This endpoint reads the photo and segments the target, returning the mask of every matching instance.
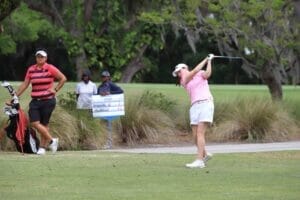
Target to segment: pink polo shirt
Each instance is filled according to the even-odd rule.
[[[183,84],[181,85],[185,88],[189,95],[190,96],[191,104],[195,103],[196,101],[203,100],[213,100],[213,97],[210,91],[207,79],[204,79],[203,76],[204,71],[202,70],[200,70],[187,84]]]

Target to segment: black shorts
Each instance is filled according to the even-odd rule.
[[[29,105],[29,114],[30,122],[34,122],[38,121],[42,124],[44,125],[48,125],[52,113],[55,108],[56,104],[56,98],[51,98],[53,99],[40,100],[36,99],[32,99]]]

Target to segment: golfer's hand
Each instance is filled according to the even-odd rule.
[[[11,106],[12,105],[12,101],[10,100],[8,100],[4,103],[8,106]]]
[[[214,54],[208,54],[208,58],[207,56],[208,60],[212,60],[214,58]]]
[[[58,92],[53,88],[49,88],[51,89],[48,89],[49,92],[53,94],[56,94]]]

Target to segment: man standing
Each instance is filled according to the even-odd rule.
[[[98,94],[102,96],[104,96],[112,94],[122,94],[123,92],[123,90],[121,88],[111,81],[110,73],[107,71],[103,71],[101,74],[101,84],[98,88]]]
[[[96,84],[92,82],[90,77],[90,73],[89,71],[85,71],[82,73],[82,77],[81,80],[76,86],[76,91],[77,109],[92,109],[92,96],[97,94],[97,88]]]
[[[40,147],[37,152],[38,155],[44,155],[46,152],[46,148],[49,147],[54,154],[57,150],[58,146],[58,138],[53,138],[50,133],[48,125],[50,120],[51,115],[56,105],[56,100],[55,96],[58,91],[62,88],[67,79],[56,67],[52,65],[47,63],[47,54],[45,50],[40,50],[35,53],[36,59],[36,63],[28,68],[26,74],[25,79],[18,89],[17,92],[17,96],[20,96],[28,87],[31,83],[32,88],[31,95],[32,99],[29,105],[29,116],[32,128],[33,126],[41,136],[41,140]],[[58,80],[58,84],[54,84],[54,80]]]

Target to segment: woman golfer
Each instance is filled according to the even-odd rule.
[[[67,78],[53,65],[47,63],[47,54],[45,50],[40,50],[35,53],[36,59],[36,63],[28,68],[26,74],[25,79],[16,92],[18,97],[23,94],[23,93],[29,86],[31,83],[31,97],[32,99],[29,105],[29,115],[31,126],[39,132],[41,136],[41,141],[40,146],[37,152],[38,155],[45,155],[47,146],[55,153],[58,147],[58,138],[53,138],[50,133],[48,124],[52,113],[55,108],[56,102],[55,94],[62,88]],[[55,86],[54,82],[56,78],[58,82]]]
[[[190,122],[192,129],[193,134],[195,138],[195,142],[197,147],[197,157],[195,161],[186,165],[186,167],[191,168],[204,168],[206,162],[213,156],[205,150],[205,133],[208,126],[213,121],[214,105],[213,101],[213,97],[210,91],[207,79],[211,76],[212,71],[211,62],[214,56],[213,54],[209,54],[209,56],[200,62],[195,68],[190,71],[188,70],[188,66],[185,64],[178,64],[172,74],[173,74],[174,78],[178,76],[180,84],[183,86],[189,95],[191,101],[190,116]],[[204,66],[206,66],[206,70],[202,70]]]

